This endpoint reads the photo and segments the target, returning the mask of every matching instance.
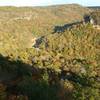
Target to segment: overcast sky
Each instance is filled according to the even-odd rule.
[[[100,0],[0,0],[0,6],[7,6],[5,5],[10,6],[43,6],[57,4],[63,4],[76,3],[80,4],[84,6],[100,6]]]

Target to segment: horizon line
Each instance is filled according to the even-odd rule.
[[[42,5],[38,6],[40,5],[33,5],[35,6],[30,5],[26,6],[28,5],[19,6],[15,5],[0,5],[0,7],[47,7],[54,6],[67,5],[79,5],[85,7],[100,7],[100,6],[96,5],[98,6],[94,5],[88,5],[88,6],[76,3],[63,3],[61,4],[54,4]]]

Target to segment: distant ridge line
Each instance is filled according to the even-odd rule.
[[[86,8],[95,9],[100,9],[100,6],[89,6]]]

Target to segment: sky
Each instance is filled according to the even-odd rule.
[[[0,6],[45,6],[50,5],[63,4],[67,4],[76,3],[80,4],[84,6],[100,6],[100,0],[0,0]]]

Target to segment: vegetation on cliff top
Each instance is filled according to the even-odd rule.
[[[100,96],[100,84],[99,86],[100,80],[99,81],[100,75],[100,67],[99,69],[100,64],[99,60],[100,60],[99,50],[100,34],[99,35],[100,30],[95,29],[89,24],[85,25],[82,25],[77,27],[70,30],[66,30],[64,33],[60,33],[50,34],[46,36],[44,42],[42,42],[39,46],[39,48],[34,48],[28,49],[28,48],[19,52],[17,53],[19,54],[13,53],[15,54],[9,54],[7,58],[5,58],[1,57],[0,64],[1,71],[4,70],[3,76],[7,76],[7,79],[1,81],[4,83],[4,89],[1,89],[1,98],[6,98],[7,93],[9,93],[9,97],[10,99],[15,97],[24,100],[25,98],[31,100],[35,99],[36,100],[51,100],[50,96],[52,96],[52,100],[67,100],[65,99],[74,100],[84,100],[88,99],[99,100]],[[9,74],[13,71],[13,77]],[[5,91],[4,93],[5,87],[7,91]],[[9,79],[9,81],[6,80]],[[2,79],[2,74],[1,77]]]

